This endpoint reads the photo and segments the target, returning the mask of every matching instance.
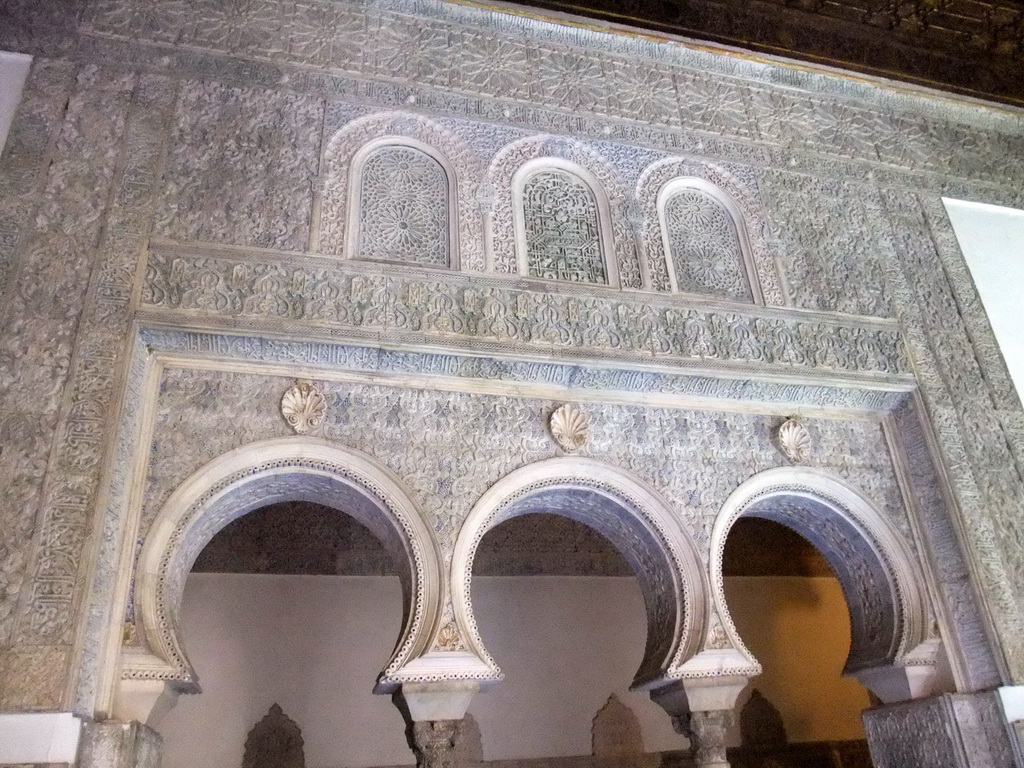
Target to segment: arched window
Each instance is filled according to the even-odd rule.
[[[452,265],[452,246],[451,206],[453,198],[449,174],[440,161],[423,149],[404,143],[388,143],[371,147],[354,158],[353,169],[358,179],[355,211],[356,235],[351,257],[364,260],[386,261],[447,268]]]
[[[747,256],[741,228],[737,225],[737,217],[723,199],[723,195],[696,180],[680,180],[666,185],[660,196],[659,210],[665,247],[671,266],[671,276],[677,291],[712,295],[720,298],[748,302],[754,301],[748,274]]]
[[[591,186],[577,174],[560,167],[542,167],[526,175],[521,190],[521,209],[525,243],[526,273],[532,277],[581,283],[610,284],[603,247],[598,198]]]

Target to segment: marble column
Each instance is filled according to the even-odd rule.
[[[472,697],[479,691],[479,684],[471,682],[411,683],[401,685],[401,689],[393,694],[393,701],[403,715],[407,725],[407,736],[417,761],[417,768],[453,768],[457,763],[457,742],[465,714]]]
[[[412,746],[417,762],[417,768],[453,768],[456,764],[456,748],[461,720],[416,721],[411,724]]]
[[[677,681],[650,691],[651,699],[664,709],[672,719],[673,726],[677,732],[689,738],[695,768],[728,768],[729,764],[726,756],[728,730],[731,724],[737,699],[749,680],[745,675],[718,675]]]
[[[690,734],[691,746],[694,756],[694,765],[698,768],[728,768],[729,765],[726,752],[727,746],[727,734],[733,718],[733,710],[696,711],[691,713],[690,724]]]

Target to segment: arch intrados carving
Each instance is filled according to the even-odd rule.
[[[597,202],[598,212],[598,223],[602,256],[607,278],[607,287],[619,288],[618,260],[615,251],[615,245],[611,231],[612,213],[608,197],[599,180],[587,169],[574,162],[556,157],[542,157],[528,161],[519,167],[512,179],[513,197],[513,211],[518,267],[518,273],[523,277],[531,277],[529,271],[525,225],[524,196],[525,186],[530,177],[539,172],[551,169],[564,171],[580,179],[589,189]]]
[[[403,672],[407,665],[425,652],[438,620],[443,588],[439,551],[431,528],[414,501],[390,471],[365,454],[314,438],[298,437],[263,441],[238,448],[209,462],[175,490],[159,512],[144,541],[135,576],[135,599],[142,637],[149,650],[146,654],[133,653],[124,659],[122,678],[164,680],[179,690],[198,691],[197,677],[179,638],[178,614],[185,580],[199,552],[220,529],[248,512],[281,501],[311,501],[340,510],[339,514],[351,514],[377,536],[392,555],[403,582],[403,626],[394,651],[377,684],[381,690],[390,690],[409,677]]]
[[[865,670],[914,663],[908,656],[927,639],[927,608],[923,579],[906,544],[893,524],[861,493],[841,480],[821,470],[795,467],[767,470],[749,479],[733,492],[718,515],[712,532],[710,570],[713,599],[729,641],[749,664],[749,674],[759,674],[760,665],[743,643],[730,616],[724,592],[723,555],[728,534],[737,520],[743,517],[763,517],[786,525],[808,540],[822,552],[839,579],[850,611],[853,639],[844,674],[854,674]],[[889,609],[886,651],[881,659],[867,647],[858,647],[858,638],[871,635],[855,624],[863,618],[857,615],[859,598],[854,590],[864,585],[855,582],[836,549],[823,542],[821,535],[805,523],[787,517],[786,512],[772,512],[772,503],[789,499],[807,500],[816,510],[835,521],[861,554],[872,560],[877,573],[884,574],[886,593],[879,596]]]
[[[383,140],[417,142],[418,148],[429,147],[433,158],[443,160],[442,164],[459,193],[449,201],[455,213],[450,222],[458,245],[452,256],[453,267],[469,271],[484,271],[482,216],[477,198],[485,167],[471,148],[459,135],[425,116],[395,111],[370,114],[349,121],[334,133],[324,151],[323,166],[326,170],[323,189],[314,196],[314,227],[312,249],[340,256],[348,249],[350,228],[349,191],[351,180],[357,177],[351,173],[353,158],[365,145]]]
[[[514,208],[518,198],[514,181],[523,165],[539,159],[568,162],[587,172],[593,181],[587,181],[599,196],[603,195],[607,201],[609,214],[604,226],[609,234],[611,249],[606,255],[606,261],[615,263],[619,285],[625,288],[643,288],[644,280],[629,219],[629,196],[626,186],[613,166],[598,153],[577,140],[549,135],[540,135],[519,139],[505,146],[495,155],[486,171],[487,185],[494,195],[487,248],[489,252],[491,271],[503,274],[520,274]]]
[[[561,514],[583,522],[603,534],[630,562],[641,584],[648,616],[648,634],[644,659],[634,679],[633,688],[650,689],[685,675],[680,668],[699,650],[707,615],[707,593],[704,572],[694,541],[666,501],[653,489],[623,470],[592,459],[565,457],[541,461],[516,470],[497,482],[477,502],[459,532],[452,558],[452,593],[456,620],[467,646],[486,669],[483,679],[501,679],[501,670],[485,648],[472,609],[471,585],[473,561],[480,542],[487,532],[511,517],[538,512]],[[590,516],[580,511],[581,506],[590,510]]]
[[[767,234],[767,218],[763,207],[752,192],[732,174],[725,169],[706,161],[675,156],[655,161],[643,171],[636,183],[635,194],[641,213],[641,247],[646,250],[646,261],[653,289],[667,291],[672,289],[668,252],[661,234],[660,209],[664,187],[676,181],[702,184],[701,189],[713,195],[725,204],[740,232],[741,240],[749,250],[748,274],[756,302],[771,306],[784,306],[786,302],[778,268]]]

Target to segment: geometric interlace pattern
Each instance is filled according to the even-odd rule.
[[[711,195],[699,189],[684,188],[671,195],[664,207],[664,225],[679,291],[706,294],[728,299],[751,302],[752,296],[743,263],[742,248],[734,220],[724,205]]]
[[[364,163],[359,184],[359,221],[356,259],[399,262],[439,267],[450,267],[449,183],[444,168],[424,151],[402,145],[389,145],[373,150]]]
[[[571,173],[561,170],[549,169],[535,173],[528,178],[523,189],[523,214],[526,236],[526,252],[529,276],[546,279],[583,283],[608,284],[607,273],[601,246],[597,201],[593,191],[583,180]]]

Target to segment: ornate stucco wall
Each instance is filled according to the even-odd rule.
[[[583,403],[593,421],[584,456],[627,469],[666,498],[709,568],[713,519],[734,489],[759,471],[788,465],[771,432],[789,414],[804,416],[814,445],[808,463],[856,486],[890,521],[920,570],[928,637],[942,638],[960,692],[1024,682],[1024,559],[1019,521],[1024,508],[1024,419],[940,201],[942,195],[1021,207],[1024,137],[1020,113],[638,37],[434,2],[213,4],[112,0],[89,5],[79,26],[25,27],[13,47],[36,56],[0,167],[1,380],[0,529],[0,710],[73,711],[86,718],[110,715],[122,638],[132,644],[133,559],[161,500],[209,458],[257,439],[290,434],[277,403],[296,377],[316,381],[330,402],[321,437],[361,450],[391,471],[425,513],[443,559],[476,499],[504,474],[560,452],[545,431],[545,414],[566,399]],[[352,260],[349,170],[361,146],[385,136],[429,148],[446,162],[454,269]],[[577,169],[598,191],[607,287],[529,278],[523,260],[515,169],[545,161]],[[659,234],[659,184],[689,178],[723,193],[739,218],[752,302],[672,291],[671,259]],[[722,641],[709,612],[707,644]]]

